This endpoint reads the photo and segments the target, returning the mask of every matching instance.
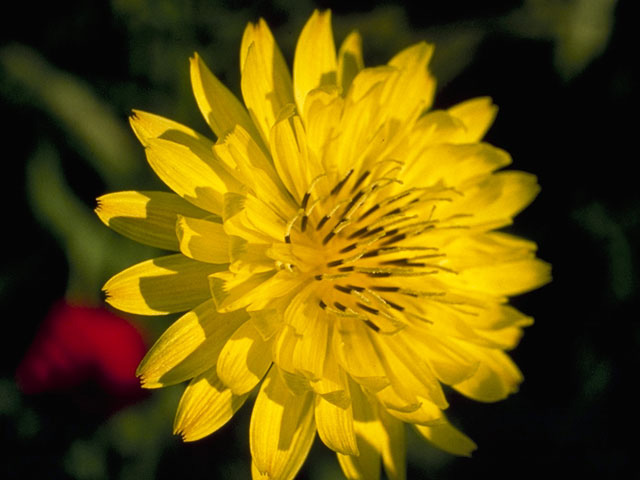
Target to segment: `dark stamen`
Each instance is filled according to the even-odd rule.
[[[346,208],[341,218],[342,219],[351,209],[364,194],[364,191],[360,190],[353,198],[349,203]]]
[[[380,204],[376,204],[368,210],[361,216],[359,217],[358,221],[360,221],[362,220],[380,208]]]
[[[386,241],[381,244],[384,245],[388,245],[393,243],[398,242],[405,239],[406,238],[406,234],[403,233],[395,236]]]
[[[320,281],[323,279],[323,275],[321,274],[317,275],[315,275],[314,278],[315,280]]]
[[[304,195],[301,206],[302,210],[306,210],[307,205],[310,197],[310,192],[306,192]]]
[[[400,289],[400,287],[390,286],[372,286],[371,289],[375,291],[390,292],[398,292]]]
[[[383,300],[391,307],[399,311],[403,311],[405,308],[402,306],[390,301],[386,299]]]
[[[337,269],[341,272],[349,272],[354,271],[354,267],[353,266],[349,266],[347,267],[341,267]]]
[[[320,300],[319,303],[320,308],[325,309],[327,306],[323,300]]]
[[[342,264],[343,262],[343,260],[342,259],[338,259],[327,263],[327,267],[334,267]]]
[[[365,288],[363,287],[351,285],[346,285],[352,290],[354,290],[358,292],[361,292],[365,290]]]
[[[304,232],[305,232],[307,225],[308,221],[308,217],[309,216],[305,215],[302,217],[301,224],[301,231]]]
[[[343,312],[346,310],[346,306],[338,302],[334,302],[334,306],[339,310]]]
[[[372,314],[377,315],[379,312],[379,310],[368,306],[363,304],[359,302],[356,302],[356,305],[362,309]]]
[[[320,230],[326,223],[329,219],[329,218],[326,214],[318,223],[318,224],[316,227],[316,231]]]
[[[369,320],[365,320],[364,323],[370,328],[376,332],[376,333],[380,331],[380,328],[372,322]]]
[[[364,233],[366,233],[368,229],[366,226],[362,228],[351,234],[348,238],[348,239],[352,239],[361,235]]]
[[[365,171],[358,179],[352,188],[351,192],[353,193],[371,173],[370,171]]]
[[[324,244],[322,245],[326,245],[335,235],[335,232],[332,230],[326,235],[322,242]]]
[[[362,235],[360,236],[363,238],[365,238],[374,235],[383,231],[384,231],[384,227],[380,226],[369,231]]]
[[[346,253],[357,248],[357,243],[354,243],[350,245],[346,247],[345,247],[338,252],[340,253]]]
[[[389,216],[401,213],[401,208],[398,207],[393,210],[390,211],[384,214],[384,216]]]
[[[380,262],[380,265],[386,265],[409,266],[414,266],[423,267],[427,265],[425,263],[417,262],[410,262],[409,259],[405,258],[400,258],[402,259],[398,259],[383,261]]]
[[[340,285],[334,285],[334,287],[335,289],[344,293],[349,294],[351,293],[351,288]]]
[[[351,169],[343,179],[331,190],[330,195],[337,195],[353,173],[353,169]]]
[[[289,234],[287,234],[284,239],[285,239],[285,242],[290,244],[291,243],[291,239]]]

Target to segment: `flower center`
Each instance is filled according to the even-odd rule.
[[[406,288],[406,277],[432,275],[449,269],[439,264],[445,256],[438,248],[428,245],[428,233],[440,225],[435,213],[439,203],[452,201],[455,191],[440,185],[426,188],[406,188],[396,177],[399,166],[395,163],[390,167],[367,170],[356,176],[352,170],[331,182],[328,174],[314,181],[303,197],[298,214],[288,224],[284,242],[291,244],[292,251],[306,277],[318,283],[320,295],[319,307],[334,314],[361,318],[374,331],[395,332],[406,323],[406,315],[420,316],[411,306],[415,297],[438,294]]]

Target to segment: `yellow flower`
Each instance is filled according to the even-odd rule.
[[[191,380],[178,407],[174,430],[188,442],[209,435],[228,421],[260,384],[251,419],[250,436],[253,478],[292,479],[303,463],[316,434],[336,455],[347,478],[379,478],[381,463],[390,478],[405,478],[404,423],[412,424],[427,441],[455,455],[470,455],[476,445],[448,422],[442,411],[448,407],[441,383],[479,401],[497,401],[516,391],[523,376],[504,351],[513,348],[531,319],[508,305],[508,297],[539,287],[549,280],[549,266],[535,257],[536,244],[498,231],[534,199],[539,189],[535,177],[519,171],[495,171],[511,163],[508,153],[480,141],[497,113],[488,98],[470,100],[447,110],[430,111],[435,82],[426,69],[434,48],[423,42],[405,49],[381,67],[364,68],[359,34],[349,34],[336,54],[328,12],[315,12],[304,27],[296,47],[292,78],[266,23],[248,24],[240,50],[243,104],[211,73],[197,55],[191,59],[191,76],[196,102],[218,141],[213,141],[183,125],[149,113],[136,112],[130,121],[154,171],[175,192],[123,192],[101,196],[96,213],[111,228],[142,243],[179,252],[137,264],[112,278],[104,286],[109,304],[135,314],[162,314],[187,311],[157,341],[137,370],[145,387],[156,388]]]

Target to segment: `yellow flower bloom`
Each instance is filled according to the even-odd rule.
[[[470,100],[445,111],[430,111],[435,82],[426,69],[434,48],[423,42],[403,50],[382,67],[364,68],[359,34],[349,34],[336,54],[328,12],[315,12],[303,29],[296,48],[292,78],[267,24],[262,20],[246,28],[240,52],[243,104],[211,73],[197,55],[191,59],[191,76],[196,102],[218,140],[213,141],[183,125],[149,113],[136,112],[130,121],[156,174],[175,192],[123,192],[101,196],[96,213],[111,228],[142,243],[179,252],[137,264],[112,278],[104,286],[109,304],[135,314],[162,314],[187,311],[157,341],[137,370],[146,388],[157,388],[190,380],[178,408],[174,429],[188,442],[209,435],[228,421],[260,384],[251,419],[250,436],[253,478],[292,479],[303,463],[316,434],[336,455],[347,478],[379,478],[381,463],[390,479],[405,478],[404,423],[412,424],[427,441],[455,455],[470,455],[476,444],[449,424],[442,411],[448,407],[441,383],[479,401],[497,401],[516,391],[523,376],[504,351],[513,348],[531,319],[508,305],[508,297],[539,287],[549,280],[549,266],[535,257],[536,244],[498,231],[534,199],[539,190],[535,177],[519,171],[495,171],[511,163],[508,153],[480,141],[497,113],[488,98]]]

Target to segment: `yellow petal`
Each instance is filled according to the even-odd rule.
[[[381,440],[385,435],[384,428],[378,419],[377,410],[369,401],[358,385],[351,382],[351,393],[353,409],[354,429],[356,433],[359,456],[345,455],[338,453],[337,457],[344,474],[349,479],[375,480],[380,479]]]
[[[272,270],[255,274],[245,273],[236,274],[227,271],[212,275],[209,279],[212,297],[216,303],[216,307],[221,311],[231,311],[236,309],[245,307],[258,297],[255,292],[256,288],[271,278],[276,274],[276,270]]]
[[[141,378],[144,388],[157,388],[175,384],[194,377],[215,366],[218,356],[224,345],[238,327],[249,318],[245,311],[240,311],[223,314],[218,313],[212,300],[208,300],[182,316],[167,329],[148,352],[138,367],[137,374]]]
[[[233,171],[214,155],[211,145],[191,140],[186,136],[175,140],[167,140],[163,138],[148,139],[146,154],[149,163],[159,178],[175,192],[193,204],[208,211],[222,216],[223,210],[223,195],[227,192],[238,192],[242,190],[242,185],[234,176]]]
[[[246,110],[242,104],[228,88],[217,79],[215,75],[211,72],[197,53],[190,60],[191,83],[196,101],[203,116],[217,137],[221,137],[228,131],[239,125],[255,139],[261,141],[258,133]]]
[[[345,318],[341,320],[334,336],[333,348],[336,353],[340,365],[359,383],[374,391],[380,390],[390,383],[381,359],[377,351],[373,347],[369,330],[360,319]]]
[[[475,268],[494,265],[498,262],[503,263],[527,259],[532,257],[537,248],[536,243],[501,232],[485,232],[475,235],[461,235],[446,244],[446,260],[440,264],[459,272],[468,268]]]
[[[274,168],[273,161],[264,152],[255,139],[240,125],[236,125],[233,130],[229,131],[214,147],[214,152],[227,163],[232,163],[236,165],[240,177],[253,192],[262,198],[265,194],[269,194],[267,203],[271,203],[279,209],[286,213],[291,207],[284,201],[288,198],[286,190]]]
[[[342,408],[328,401],[321,396],[317,394],[315,404],[315,421],[319,436],[325,445],[336,452],[348,455],[359,455],[354,429],[352,407]]]
[[[453,386],[459,392],[475,400],[487,402],[493,402],[504,399],[510,394],[516,392],[523,379],[521,372],[509,356],[500,350],[483,348],[474,345],[470,345],[466,348],[478,358],[480,364],[475,374],[470,378]]]
[[[209,281],[207,277],[211,274],[226,269],[225,265],[206,264],[189,259],[180,254],[176,254],[145,261],[128,268],[111,278],[103,288],[106,294],[106,301],[115,308],[132,313],[143,315],[154,315],[186,311],[210,298]]]
[[[418,397],[420,405],[416,410],[410,411],[402,411],[395,409],[386,409],[386,412],[390,415],[405,423],[425,425],[434,425],[442,422],[443,414],[441,409],[432,402],[424,398]]]
[[[293,370],[288,371],[301,373],[311,380],[316,380],[323,376],[329,338],[329,326],[332,319],[317,307],[318,302],[315,284],[310,284],[291,300],[284,314],[284,322],[292,327],[295,344],[291,360]]]
[[[176,225],[176,231],[180,246],[181,252],[186,256],[202,262],[213,263],[229,263],[229,238],[224,231],[223,226],[219,223],[209,221],[196,218],[187,217],[180,215]]]
[[[406,448],[405,427],[403,423],[387,413],[385,410],[378,405],[378,416],[385,434],[380,440],[383,466],[389,480],[406,480]]]
[[[326,154],[329,144],[335,141],[338,136],[340,125],[340,121],[344,104],[344,100],[340,95],[337,89],[333,89],[322,88],[310,91],[306,97],[303,114],[308,146],[310,153],[321,162],[325,171],[335,171],[336,168],[335,159],[329,158]]]
[[[336,75],[337,65],[336,54],[331,25],[331,11],[320,12],[316,10],[305,25],[299,37],[295,52],[293,68],[295,98],[299,111],[302,112],[305,102],[305,98],[308,92],[323,85],[336,85]]]
[[[277,120],[271,132],[271,151],[277,171],[284,184],[297,202],[301,203],[304,195],[313,180],[324,172],[314,156],[309,155],[307,144],[306,134],[299,116],[293,114],[293,110],[284,110]]]
[[[459,274],[457,279],[460,284],[475,289],[497,295],[516,295],[539,287],[551,281],[550,265],[536,258],[530,258],[517,261],[497,264],[493,266],[487,266],[466,269]]]
[[[97,199],[96,213],[105,224],[122,235],[144,244],[163,249],[178,251],[179,247],[175,227],[178,215],[186,215],[197,219],[212,215],[198,208],[174,194],[166,192],[134,191],[125,191],[103,195]]]
[[[349,389],[348,377],[345,371],[338,364],[336,357],[333,353],[327,355],[324,362],[324,371],[322,377],[316,380],[312,380],[310,384],[315,393],[324,397],[327,401],[331,402],[340,407],[345,408],[351,403]],[[329,343],[333,341],[330,338]]]
[[[435,446],[442,450],[455,455],[470,457],[472,452],[477,448],[476,444],[468,437],[450,424],[449,422],[444,422],[437,425],[427,426],[416,425],[415,428],[424,438]]]
[[[464,192],[464,196],[452,202],[438,204],[440,218],[453,218],[457,215],[471,215],[470,217],[456,220],[455,224],[470,225],[479,225],[486,224],[494,228],[510,224],[513,217],[532,202],[540,190],[536,177],[527,173],[516,171],[503,171],[489,176]]]
[[[520,340],[523,334],[522,328],[517,327],[508,327],[498,330],[488,330],[476,331],[483,339],[489,341],[483,345],[506,350],[510,350],[516,347]]]
[[[463,122],[466,132],[464,140],[469,143],[481,140],[493,122],[497,114],[497,108],[488,97],[480,97],[463,102],[450,108],[448,111],[451,115]]]
[[[364,67],[364,63],[362,53],[362,39],[359,33],[355,31],[349,34],[342,43],[338,54],[337,83],[342,89],[343,95],[345,95],[349,88],[353,79]]]
[[[214,143],[209,139],[190,128],[177,122],[158,115],[138,110],[134,110],[132,115],[129,120],[132,128],[135,134],[143,146],[147,148],[149,139],[160,138],[176,141],[180,141],[180,139],[189,139],[184,141],[200,143],[208,147]]]
[[[261,18],[257,24],[249,24],[244,33],[241,46],[240,60],[241,70],[241,88],[245,104],[266,145],[268,145],[270,131],[280,111],[285,105],[294,103],[293,90],[291,76],[281,53],[266,22]]]
[[[491,304],[480,310],[477,316],[470,317],[466,320],[473,328],[488,329],[499,329],[509,327],[525,327],[533,324],[533,318],[523,314],[516,309],[508,305],[498,304]]]
[[[248,223],[248,227],[253,228],[262,233],[270,236],[272,241],[281,242],[285,241],[287,223],[288,219],[282,216],[282,212],[270,208],[265,204],[263,200],[252,195],[248,195],[244,203],[244,210],[245,218]],[[248,241],[251,241],[251,238],[244,238]]]
[[[412,349],[412,338],[407,338],[401,333],[392,336],[376,338],[375,342],[386,365],[385,369],[390,380],[393,388],[408,405],[415,403],[420,406],[416,396],[420,396],[428,399],[443,409],[448,406],[440,385],[428,363],[421,359],[426,356],[428,352],[417,352]],[[401,409],[399,405],[395,405],[396,409]],[[386,405],[393,409],[394,405]]]
[[[266,373],[271,363],[271,341],[264,340],[254,325],[253,321],[247,321],[240,326],[226,343],[219,356],[217,364],[217,369],[219,380],[236,395],[242,395],[251,391]]]
[[[299,286],[299,280],[292,274],[286,271],[280,271],[276,273],[272,270],[251,275],[235,275],[225,272],[213,275],[209,278],[211,291],[219,311],[224,312],[231,311],[241,308],[246,308],[250,311],[260,310],[267,307],[276,299],[290,293]]]
[[[284,480],[293,479],[306,458],[315,436],[313,393],[310,392],[299,396],[293,395],[280,378],[275,366],[267,376],[258,395],[254,407],[250,425],[250,445],[253,462],[257,471],[266,478]]]
[[[212,368],[206,372],[194,378],[187,387],[181,398],[177,411],[174,423],[174,434],[180,434],[184,441],[195,441],[213,433],[227,423],[244,403],[249,394],[239,396],[233,393],[220,382],[216,375],[216,369]]]
[[[281,325],[282,314],[278,309],[274,308],[265,309],[267,308],[256,311],[249,312],[252,322],[254,326],[264,340],[268,340],[276,334]]]
[[[435,90],[435,81],[427,71],[427,66],[433,54],[434,46],[421,42],[405,49],[397,54],[389,61],[389,65],[398,69],[398,75],[394,76],[393,80],[387,84],[383,98],[384,105],[389,109],[389,115],[400,120],[406,120],[416,118],[423,111],[431,106]]]
[[[446,144],[437,145],[426,149],[416,156],[413,162],[411,158],[407,158],[406,168],[399,174],[399,179],[409,185],[420,187],[427,187],[441,183],[449,187],[455,187],[459,189],[464,189],[466,182],[470,182],[486,176],[492,172],[511,163],[511,158],[505,151],[484,143],[458,145]]]
[[[478,360],[462,346],[455,342],[448,341],[448,337],[440,335],[436,332],[432,332],[428,329],[410,328],[407,332],[407,336],[410,340],[403,338],[404,349],[411,355],[418,355],[426,361],[435,375],[441,382],[449,385],[458,383],[472,376],[478,368]]]
[[[382,96],[385,84],[394,72],[390,67],[366,68],[360,72],[354,80],[345,100],[340,123],[336,131],[340,133],[326,148],[324,159],[326,165],[338,170],[340,175],[344,175],[352,168],[356,178],[363,173],[362,162],[372,163],[383,158],[385,150],[390,141],[394,141],[398,138],[381,128],[386,118],[384,114],[386,110],[381,112]],[[380,144],[384,137],[386,144]]]

